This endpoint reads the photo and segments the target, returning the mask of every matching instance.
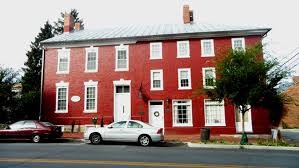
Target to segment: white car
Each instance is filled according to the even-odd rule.
[[[156,128],[146,123],[136,120],[127,120],[125,121],[120,121],[112,123],[107,126],[103,127],[90,127],[85,131],[84,135],[84,139],[89,142],[89,139],[92,144],[99,144],[103,141],[111,141],[132,142],[137,142],[141,145],[143,146],[147,146],[151,144],[153,142],[159,142],[164,140],[163,129],[164,128]]]

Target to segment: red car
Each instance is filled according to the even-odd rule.
[[[23,120],[14,123],[10,125],[5,129],[0,130],[0,138],[14,138],[27,139],[31,139],[34,143],[40,142],[41,139],[53,139],[61,137],[63,133],[60,126],[56,126],[51,123],[47,122],[43,122],[34,120]]]

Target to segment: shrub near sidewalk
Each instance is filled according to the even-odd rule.
[[[253,145],[271,146],[278,146],[293,147],[299,147],[299,145],[293,144],[291,144],[283,140],[279,140],[275,141],[271,139],[257,139],[256,144]]]
[[[5,129],[7,125],[8,124],[0,124],[0,129]]]

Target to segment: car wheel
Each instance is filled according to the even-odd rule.
[[[32,136],[32,140],[35,144],[36,143],[40,142],[41,137],[38,135],[36,134]]]
[[[141,135],[138,140],[140,145],[143,146],[149,146],[151,142],[151,138],[147,135]]]
[[[101,143],[102,141],[101,135],[97,133],[93,133],[92,135],[91,133],[90,139],[91,143],[97,145]]]

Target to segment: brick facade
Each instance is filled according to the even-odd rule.
[[[164,100],[164,119],[165,131],[170,134],[195,134],[199,132],[199,129],[205,126],[204,103],[205,96],[194,95],[195,90],[202,87],[203,83],[202,79],[202,67],[215,67],[215,62],[227,54],[228,50],[232,48],[231,41],[231,37],[218,37],[214,38],[215,53],[215,57],[201,57],[201,39],[184,39],[189,40],[190,48],[190,58],[177,58],[177,40],[165,40],[161,41],[163,50],[162,59],[154,60],[150,60],[150,42],[139,41],[135,44],[128,44],[129,48],[129,71],[119,72],[115,72],[115,45],[99,46],[93,46],[98,48],[98,72],[90,73],[85,73],[85,48],[90,46],[82,47],[70,47],[70,69],[69,74],[56,74],[57,66],[57,48],[49,48],[45,50],[44,82],[43,93],[43,109],[42,118],[59,125],[70,125],[74,122],[79,125],[87,125],[91,124],[91,118],[95,116],[101,118],[103,115],[105,124],[113,123],[114,99],[114,90],[113,81],[122,79],[127,80],[131,80],[131,118],[148,122],[149,120],[149,109],[148,100]],[[192,99],[192,126],[188,127],[173,127],[173,117],[172,100],[177,99]],[[98,108],[96,113],[84,113],[84,82],[91,81],[98,81],[98,98],[97,104]],[[232,134],[236,133],[234,106],[225,100],[225,126],[215,126],[211,127],[211,134]],[[68,82],[69,86],[68,113],[55,113],[56,91],[56,84],[61,81]],[[267,112],[262,109],[252,109],[252,119],[253,133],[270,133],[270,124]],[[192,90],[178,90],[178,68],[190,68],[191,72]],[[163,77],[164,89],[161,91],[150,91],[150,69],[163,69]],[[245,36],[246,47],[254,45],[261,42],[262,36]],[[76,95],[82,99],[78,102],[73,102],[69,99]],[[139,98],[138,93],[142,85],[142,89],[143,99]]]

